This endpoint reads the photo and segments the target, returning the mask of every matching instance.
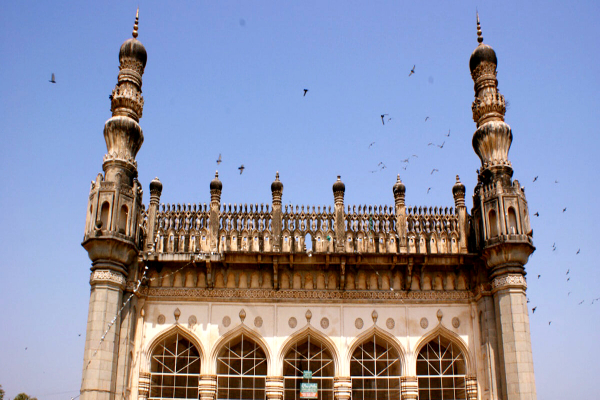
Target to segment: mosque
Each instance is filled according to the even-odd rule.
[[[505,100],[497,88],[495,51],[484,43],[478,19],[477,45],[468,62],[476,90],[472,110],[476,126],[471,145],[481,161],[470,214],[465,206],[465,187],[458,178],[451,188],[455,204],[442,207],[410,207],[405,204],[405,187],[399,178],[389,189],[395,206],[357,206],[344,204],[345,185],[339,176],[333,184],[333,205],[326,207],[281,206],[284,185],[277,174],[271,185],[271,205],[229,205],[221,203],[222,184],[217,174],[207,187],[210,204],[159,204],[163,186],[157,178],[149,182],[150,202],[144,206],[135,157],[145,139],[139,124],[144,103],[140,88],[148,54],[138,37],[138,17],[131,37],[120,46],[118,82],[111,95],[112,116],[103,127],[107,150],[101,169],[90,189],[83,244],[91,260],[91,288],[80,400],[222,399],[423,400],[536,400],[524,267],[534,249],[525,192],[514,176],[508,154],[512,139],[511,128],[504,122]]]

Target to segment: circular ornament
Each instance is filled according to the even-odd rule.
[[[258,316],[254,319],[254,323],[255,327],[259,328],[262,327],[263,323],[263,319],[259,316]]]
[[[327,329],[329,326],[329,322],[328,318],[322,318],[320,322],[320,324],[323,329]]]
[[[452,325],[454,328],[458,328],[460,325],[460,321],[458,317],[454,317],[452,320]]]
[[[420,323],[420,327],[421,325],[422,329],[426,329],[427,328],[429,323],[428,322],[427,318],[423,318],[425,317],[421,318]]]
[[[228,327],[231,323],[231,318],[229,316],[225,316],[224,318],[223,316],[222,324],[224,327]]]
[[[164,315],[162,314],[160,314],[157,319],[158,324],[160,324],[161,325],[165,323],[166,319]]]
[[[291,317],[288,322],[289,327],[293,329],[297,326],[297,321],[295,317]]]
[[[387,328],[391,330],[392,329],[395,327],[395,322],[393,318],[389,318],[386,320],[386,324]]]
[[[364,325],[364,323],[362,319],[361,318],[357,318],[355,321],[355,327],[358,329],[362,329]]]
[[[190,327],[192,327],[197,324],[197,319],[195,315],[191,315],[188,320],[188,323]]]

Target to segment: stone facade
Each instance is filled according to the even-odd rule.
[[[483,41],[478,23],[479,45],[471,57],[471,71],[475,84],[474,119],[477,125],[472,144],[482,163],[470,215],[465,205],[465,188],[458,178],[452,189],[453,207],[406,207],[406,188],[399,178],[392,187],[394,207],[344,205],[345,186],[339,177],[333,185],[333,207],[282,207],[283,184],[277,174],[272,185],[271,205],[221,205],[222,184],[217,175],[210,183],[210,204],[159,205],[163,186],[157,178],[151,182],[149,208],[143,206],[135,156],[144,139],[139,122],[143,107],[141,88],[147,52],[137,38],[137,17],[133,37],[121,45],[119,80],[111,98],[112,115],[104,129],[107,150],[101,173],[91,185],[83,245],[92,259],[91,293],[81,395],[82,400],[185,398],[256,398],[279,399],[299,398],[300,383],[316,382],[322,399],[380,398],[401,399],[536,399],[526,297],[525,263],[533,250],[525,192],[513,178],[508,153],[513,134],[504,120],[504,97],[497,91],[496,54]]]

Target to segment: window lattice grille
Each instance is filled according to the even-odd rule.
[[[150,394],[150,399],[198,399],[198,385],[200,370],[200,357],[197,348],[187,339],[178,333],[166,339],[156,347],[152,355],[151,362],[151,371]]]
[[[400,400],[401,396],[400,385],[401,366],[398,351],[384,340],[378,339],[374,334],[373,338],[365,342],[356,348],[352,356],[350,367],[351,371],[352,389],[352,400]]]
[[[319,400],[333,400],[333,390],[334,362],[330,352],[324,346],[318,342],[312,341],[310,335],[301,342],[296,343],[285,356],[283,369],[284,381],[284,400],[295,400],[300,399],[300,383],[305,382],[318,383],[318,396]],[[308,380],[303,380],[303,371],[312,371],[312,379]]]
[[[242,335],[228,342],[220,352],[217,361],[217,399],[265,399],[265,389],[267,370],[267,360],[264,351],[256,342]]]
[[[425,345],[418,355],[417,364],[417,370],[420,400],[455,400],[466,399],[465,380],[465,361],[462,352],[448,340],[440,336],[438,336]]]

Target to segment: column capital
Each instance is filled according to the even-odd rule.
[[[351,399],[352,388],[351,377],[334,377],[334,400],[347,400]]]
[[[418,400],[418,378],[415,376],[401,376],[401,395],[403,400]]]
[[[125,287],[126,283],[126,278],[122,273],[111,270],[105,269],[100,269],[92,271],[90,278],[90,285],[94,285],[102,283],[112,285],[117,285],[122,291]]]
[[[492,287],[492,293],[505,289],[510,288],[516,288],[526,290],[527,286],[525,277],[521,274],[503,274],[505,275],[498,276],[493,279],[491,283]]]

